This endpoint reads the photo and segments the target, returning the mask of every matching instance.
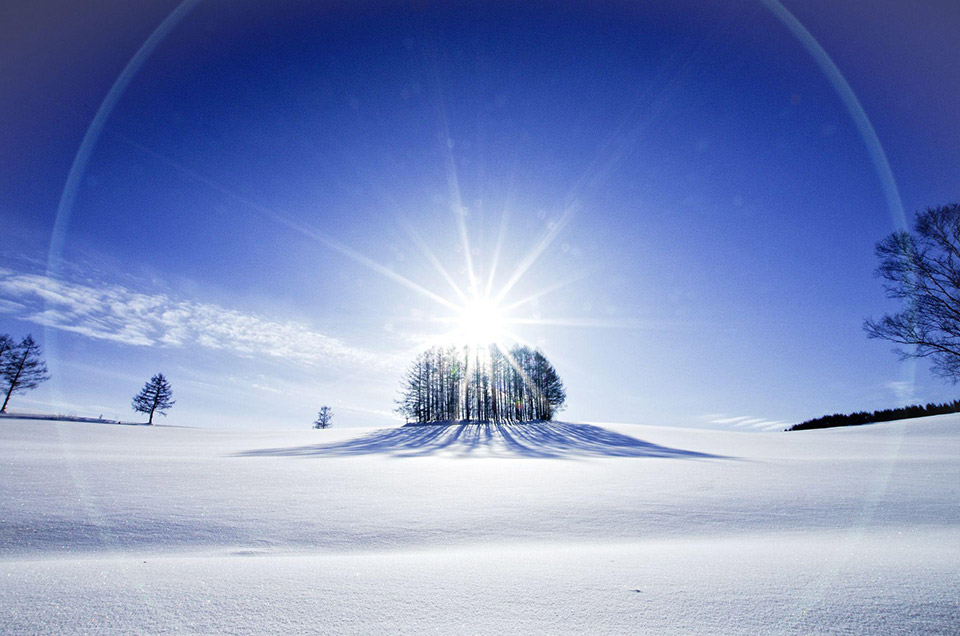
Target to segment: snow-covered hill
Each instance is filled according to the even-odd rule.
[[[567,424],[424,427],[257,433],[4,419],[0,423],[0,631],[7,633],[255,633],[271,632],[376,633],[955,633],[960,611],[960,414],[890,424],[794,433],[743,433],[626,425]]]

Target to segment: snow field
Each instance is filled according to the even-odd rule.
[[[537,425],[530,427],[463,427],[239,433],[197,429],[5,420],[0,425],[0,625],[2,633],[260,633],[264,632],[445,634],[560,633],[955,633],[960,607],[960,415],[871,426],[792,433],[741,433],[628,425]]]

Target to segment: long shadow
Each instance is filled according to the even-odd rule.
[[[516,456],[541,458],[612,457],[643,457],[699,459],[727,459],[723,456],[658,445],[592,425],[557,422],[533,422],[520,424],[488,423],[446,423],[426,425],[409,425],[392,429],[384,429],[353,439],[331,444],[320,444],[286,448],[256,449],[235,454],[244,457],[268,456],[281,457],[328,457],[379,454],[401,457],[439,455],[467,457],[473,454],[488,456]]]

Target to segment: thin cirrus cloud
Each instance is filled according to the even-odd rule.
[[[176,300],[162,294],[145,294],[117,285],[99,285],[64,281],[43,275],[19,273],[0,268],[0,313],[11,314],[18,319],[96,339],[134,346],[181,347],[195,345],[210,349],[227,351],[243,357],[265,355],[306,364],[331,363],[376,365],[377,357],[295,322],[276,321],[211,304]]]
[[[747,416],[724,417],[726,416],[714,416],[709,419],[710,424],[739,428],[752,429],[766,431],[782,431],[791,424],[787,422]]]

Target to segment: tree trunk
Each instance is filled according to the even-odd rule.
[[[18,384],[19,378],[28,355],[25,353],[17,369],[17,373],[11,381],[4,401],[2,407],[0,407],[0,413],[5,413],[6,408],[13,391]]]
[[[159,402],[160,394],[160,390],[158,387],[154,394],[153,404],[149,414],[148,425],[152,425],[152,420],[154,413],[157,408]]]

